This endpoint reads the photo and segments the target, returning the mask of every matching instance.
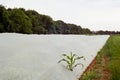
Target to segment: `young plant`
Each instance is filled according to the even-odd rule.
[[[63,61],[65,61],[67,64],[68,69],[71,71],[73,71],[73,68],[78,67],[76,66],[81,65],[83,69],[83,64],[81,63],[77,63],[76,65],[76,61],[83,58],[84,59],[85,59],[84,56],[82,56],[80,57],[75,54],[74,55],[71,51],[70,55],[64,54],[62,54],[63,57],[65,57],[58,62],[59,63]]]

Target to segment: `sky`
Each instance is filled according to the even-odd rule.
[[[84,28],[88,28],[92,30],[101,30],[120,31],[120,0],[0,0],[0,4],[1,4],[7,7],[12,8],[17,8],[22,7],[22,8],[35,10],[41,14],[45,14],[50,16],[54,19],[52,20],[62,20],[67,23],[71,23],[79,25]]]

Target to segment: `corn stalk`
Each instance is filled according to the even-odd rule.
[[[67,63],[67,66],[70,71],[74,71],[72,70],[79,65],[81,65],[83,69],[84,65],[81,63],[79,63],[75,64],[76,61],[83,58],[84,59],[85,59],[84,56],[82,56],[80,57],[75,54],[74,55],[71,51],[70,55],[64,54],[61,55],[64,57],[64,58],[57,62],[59,63],[63,61]]]

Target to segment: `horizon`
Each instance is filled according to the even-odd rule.
[[[45,1],[39,0],[41,1],[34,0],[34,3],[32,0],[20,1],[15,0],[5,1],[0,0],[0,4],[6,7],[7,8],[23,8],[27,10],[29,9],[37,11],[38,13],[48,15],[54,19],[52,20],[61,20],[67,23],[71,23],[74,24],[79,25],[83,28],[88,28],[92,31],[96,31],[100,30],[107,31],[105,30],[112,31],[120,31],[119,23],[120,19],[120,4],[119,6],[120,1],[118,0],[115,1],[111,0],[96,0],[98,1],[92,0],[75,0],[77,1],[70,0],[72,1],[63,0],[59,1],[55,0],[50,0],[52,1],[46,0]]]

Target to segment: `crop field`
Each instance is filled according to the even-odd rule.
[[[120,25],[119,27],[120,19],[120,0],[33,0],[0,0],[0,80],[120,80]]]
[[[1,33],[0,36],[0,80],[77,80],[89,64],[90,64],[97,54],[98,51],[102,48],[109,36],[105,35],[90,36],[82,35],[28,35],[24,34],[8,33]],[[70,55],[68,54],[72,53],[72,56],[68,56],[71,57],[68,59],[74,59],[72,63],[73,63],[75,59],[79,59],[75,64],[76,64],[79,66],[74,65],[74,64],[69,66],[70,70],[67,68],[67,64],[64,62],[62,62],[58,63],[58,61],[62,59],[62,54]],[[81,59],[79,58],[82,56],[84,56],[85,59]],[[84,64],[83,65],[83,69],[82,66],[77,64],[78,63]],[[75,57],[76,55],[79,56],[81,56],[79,57]],[[75,66],[75,68],[72,67]]]
[[[96,61],[90,69],[86,71],[80,80],[120,80],[120,35],[113,35],[111,36],[110,36],[105,45],[98,54],[96,58]]]

